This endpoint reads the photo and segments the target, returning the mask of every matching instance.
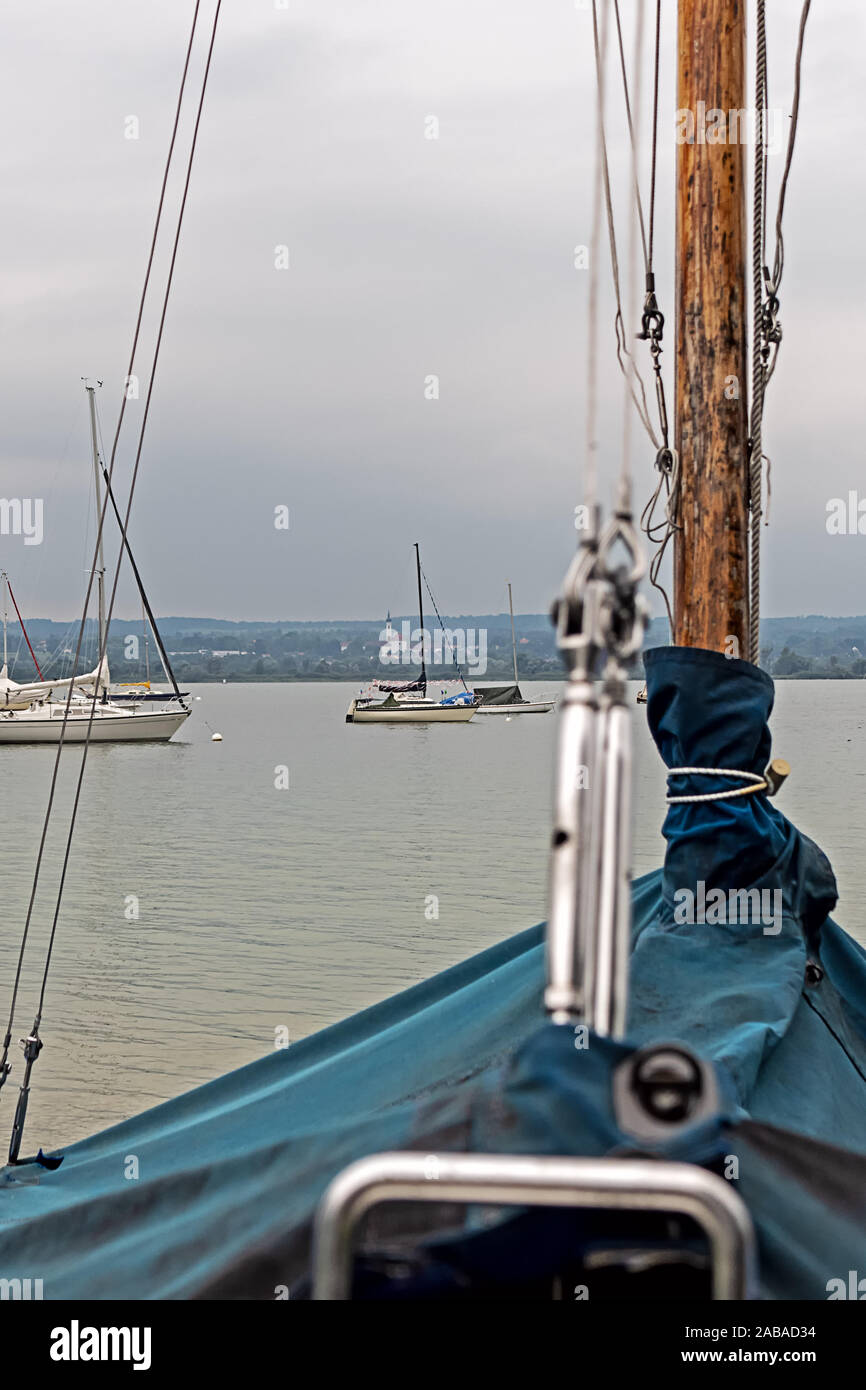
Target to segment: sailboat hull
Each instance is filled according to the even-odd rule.
[[[547,713],[554,709],[556,700],[540,700],[538,701],[524,701],[511,704],[482,704],[477,713],[484,715],[511,715],[522,714]]]
[[[93,719],[90,742],[166,741],[174,735],[189,716],[189,711],[161,711],[139,715],[98,716]],[[35,743],[56,744],[60,741],[63,719],[57,715],[51,718],[0,713],[0,744],[31,744]],[[89,719],[87,713],[71,715],[67,721],[64,744],[86,742]]]
[[[386,708],[358,707],[357,702],[353,700],[346,715],[346,723],[448,723],[467,722],[473,718],[477,711],[477,707],[473,705],[453,706],[429,706],[413,705],[408,702],[403,706],[396,708],[392,706]]]

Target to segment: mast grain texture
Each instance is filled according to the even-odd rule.
[[[681,464],[681,501],[674,556],[674,639],[677,644],[748,656],[747,406],[745,212],[745,0],[680,0],[678,16],[678,127],[676,206],[676,404],[675,441]],[[682,138],[689,128],[679,113],[692,112],[692,140]]]

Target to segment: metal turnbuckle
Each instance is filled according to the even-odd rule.
[[[599,537],[596,512],[591,533],[572,562],[560,601],[554,606],[558,644],[570,674],[560,709],[553,833],[550,858],[545,1007],[555,1023],[586,1021],[600,1034],[621,1036],[625,1029],[630,922],[631,727],[626,702],[627,663],[640,650],[648,608],[636,589],[645,572],[645,561],[625,496]],[[626,558],[617,564],[620,549]]]
[[[8,1159],[10,1164],[16,1164],[19,1158],[20,1149],[29,1101],[31,1071],[44,1045],[38,1034],[38,1024],[35,1024],[30,1036],[18,1040],[25,1057],[25,1071],[19,1091],[10,1143]]]

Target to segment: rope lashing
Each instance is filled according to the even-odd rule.
[[[749,784],[738,788],[728,788],[715,792],[701,794],[666,796],[667,804],[703,803],[737,798],[763,792],[773,797],[790,773],[790,765],[782,758],[772,760],[763,775],[732,768],[711,768],[695,766],[675,767],[668,770],[668,777],[683,776],[714,776],[739,779]]]
[[[741,779],[751,784],[738,788],[703,794],[672,796],[666,796],[667,804],[696,803],[727,799],[749,795],[767,789],[768,783],[762,775],[736,769],[695,767],[669,768],[668,777],[692,775],[715,776]]]

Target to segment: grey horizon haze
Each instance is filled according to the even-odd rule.
[[[575,247],[591,240],[595,88],[590,10],[572,0],[366,0],[352,5],[331,0],[224,0],[129,535],[156,613],[233,619],[355,619],[414,612],[414,540],[444,615],[504,610],[509,578],[519,613],[545,612],[558,590],[576,541],[572,510],[582,499],[589,272],[575,268]],[[79,616],[95,531],[84,376],[104,381],[98,400],[106,445],[113,434],[192,12],[193,2],[8,0],[0,6],[2,147],[0,151],[0,497],[45,499],[43,543],[0,534],[0,557],[25,615],[68,621]],[[866,8],[849,0],[814,7],[807,27],[799,135],[786,208],[781,357],[768,393],[763,439],[774,470],[762,570],[764,616],[863,613],[866,534],[827,534],[827,503],[866,491],[862,444],[866,355],[859,331],[865,284],[860,228],[866,199],[865,125],[854,56],[866,48]],[[139,357],[141,399],[130,401],[117,462],[117,496],[125,500],[213,1],[205,0]],[[661,307],[673,325],[674,4],[665,3],[655,261]],[[606,237],[600,244],[599,433],[603,493],[609,500],[623,444],[623,392],[615,356]],[[786,139],[799,2],[790,0],[769,13],[770,108],[781,110]],[[620,89],[611,66],[607,117],[622,259],[627,259],[629,168]],[[638,512],[653,488],[653,451],[634,420],[630,433]],[[650,47],[646,46],[639,129],[643,193],[648,177]],[[770,213],[774,208],[784,153],[770,156]],[[136,612],[128,573],[119,589],[117,615]],[[667,332],[663,355],[670,400],[673,347]],[[276,507],[290,508],[290,529],[274,527]],[[624,0],[629,44],[637,0]],[[118,539],[110,526],[106,560],[113,567]],[[425,398],[429,377],[438,377],[439,399]]]

